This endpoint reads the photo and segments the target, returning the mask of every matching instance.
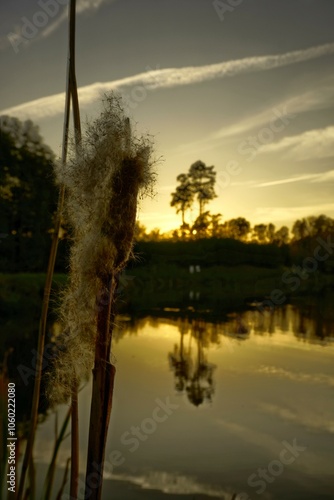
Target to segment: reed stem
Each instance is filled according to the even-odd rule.
[[[85,498],[92,500],[100,500],[102,491],[104,461],[105,455],[105,449],[112,406],[113,392],[115,372],[115,368],[110,362],[113,323],[115,318],[115,312],[113,306],[116,291],[118,283],[117,277],[113,274],[105,279],[103,286],[109,291],[109,301],[99,310],[97,327],[98,333],[95,349],[95,359],[93,373],[93,382],[87,458]],[[97,472],[100,477],[96,484],[96,487],[92,488],[92,483],[91,478],[95,477]],[[96,469],[96,464],[98,464],[98,472]]]
[[[31,460],[37,424],[38,410],[42,372],[44,347],[45,342],[47,319],[52,282],[59,239],[59,232],[61,224],[65,192],[64,186],[60,186],[58,204],[52,241],[46,277],[39,330],[37,350],[38,354],[36,362],[34,390],[30,422],[30,429],[22,465],[17,500],[21,500],[23,494],[26,476],[29,464]],[[79,130],[78,121],[80,123],[77,93],[76,89],[75,68],[74,64],[75,14],[76,0],[71,0],[70,6],[69,49],[69,58],[67,68],[64,120],[63,127],[62,164],[65,165],[68,151],[68,137],[70,113],[70,106],[71,94],[75,107],[74,118]]]
[[[69,85],[72,102],[73,118],[75,134],[76,154],[78,154],[79,147],[81,143],[81,129],[79,105],[77,87],[75,65],[75,40],[76,18],[76,0],[71,0],[70,4],[69,21]],[[79,428],[78,405],[78,383],[75,375],[71,391],[71,468],[70,491],[70,495],[72,499],[76,499],[78,494],[79,466]]]

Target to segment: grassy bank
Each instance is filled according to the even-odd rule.
[[[272,268],[258,267],[248,265],[232,266],[217,266],[203,267],[193,266],[190,273],[189,267],[183,267],[171,264],[159,265],[152,264],[151,266],[142,266],[127,271],[122,282],[121,297],[124,303],[130,310],[172,307],[190,307],[204,309],[209,308],[218,311],[246,307],[251,301],[259,301],[270,298],[273,292],[279,290],[285,302],[295,296],[318,294],[323,290],[333,287],[334,281],[334,276],[318,272],[309,274],[304,280],[300,278],[292,272],[290,268],[282,266]]]
[[[271,267],[257,267],[249,265],[230,266],[216,265],[210,266],[194,265],[190,267],[168,263],[162,264],[140,265],[126,270],[120,277],[120,285],[118,295],[119,311],[135,313],[170,307],[209,309],[218,311],[244,307],[254,300],[269,299],[274,290],[279,290],[281,296],[286,297],[285,301],[292,297],[316,294],[334,285],[334,276],[318,272],[310,273],[302,278],[295,274],[287,266]],[[0,311],[2,322],[13,317],[24,317],[32,322],[39,320],[45,278],[44,274],[19,273],[21,274],[0,274]],[[68,277],[64,274],[55,274],[51,302],[51,307],[56,305],[60,290],[65,284]]]

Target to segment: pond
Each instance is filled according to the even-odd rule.
[[[113,347],[116,369],[114,397],[107,445],[103,499],[198,499],[217,498],[227,500],[271,499],[308,500],[334,499],[333,461],[334,447],[334,325],[291,305],[270,312],[261,313],[255,309],[228,315],[227,321],[215,323],[194,317],[177,317],[177,312],[165,311],[163,317],[149,317],[138,319],[124,316],[119,318]],[[39,489],[41,489],[54,442],[55,417],[51,412],[38,428],[35,456]],[[80,392],[80,447],[82,480],[85,469],[91,386],[89,381]],[[63,443],[59,456],[55,491],[56,495],[70,451],[70,440],[68,436]],[[60,424],[68,408],[62,405],[57,411]]]

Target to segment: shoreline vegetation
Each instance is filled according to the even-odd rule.
[[[310,259],[318,245],[316,240],[304,241],[304,245],[294,246],[292,244],[280,247],[253,243],[244,243],[234,240],[212,238],[185,242],[160,241],[156,242],[138,242],[134,249],[135,257],[118,277],[119,285],[116,296],[116,314],[140,318],[145,316],[166,317],[198,317],[213,322],[223,320],[228,313],[254,309],[266,314],[295,301],[323,300],[325,310],[328,304],[330,309],[334,292],[333,256],[328,251],[328,259],[320,261]],[[17,273],[0,273],[0,300],[1,328],[3,332],[4,350],[11,336],[18,340],[33,333],[39,320],[45,281],[45,273],[21,272]],[[60,297],[68,282],[68,275],[58,269],[53,278],[50,301],[49,322],[56,320]],[[97,307],[104,304],[106,297],[97,296]],[[319,255],[326,255],[323,250]]]
[[[194,310],[209,316],[219,316],[221,312],[237,309],[246,309],[252,305],[261,309],[261,303],[264,311],[288,303],[291,298],[324,294],[334,290],[334,273],[328,272],[328,268],[302,273],[302,267],[295,264],[287,265],[279,263],[274,267],[252,265],[248,263],[242,263],[234,266],[214,263],[210,265],[195,257],[186,261],[184,253],[182,262],[176,263],[174,259],[166,260],[164,255],[155,255],[148,264],[141,254],[138,262],[134,262],[119,276],[120,282],[117,300],[118,312],[136,315],[141,315],[176,308],[180,314]],[[3,320],[19,313],[22,317],[34,315],[39,316],[45,278],[45,273],[18,272],[20,273],[0,273],[0,310]],[[51,317],[57,306],[57,298],[69,279],[65,273],[54,273],[51,298]],[[155,242],[154,248],[162,244]]]

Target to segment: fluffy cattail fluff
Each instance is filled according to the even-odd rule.
[[[71,385],[74,379],[79,380],[86,378],[93,365],[95,344],[97,332],[97,298],[106,291],[111,274],[120,272],[129,258],[132,251],[137,205],[138,194],[151,188],[154,180],[151,158],[152,149],[150,141],[146,138],[137,138],[132,135],[129,119],[125,117],[119,98],[110,93],[104,101],[104,110],[96,121],[89,125],[77,152],[64,167],[59,164],[55,166],[57,181],[66,188],[65,217],[72,228],[73,236],[70,258],[70,283],[64,294],[60,310],[63,333],[58,339],[59,355],[56,357],[49,386],[49,394],[52,404],[64,402],[69,398]]]

